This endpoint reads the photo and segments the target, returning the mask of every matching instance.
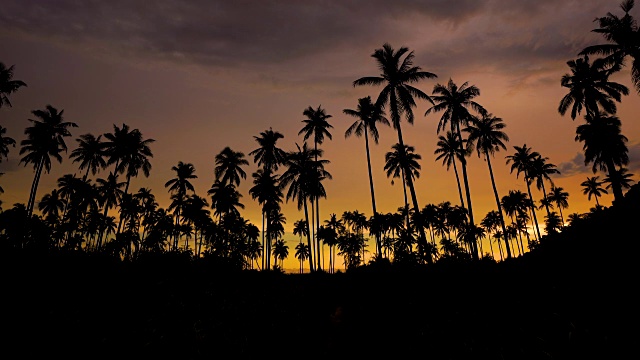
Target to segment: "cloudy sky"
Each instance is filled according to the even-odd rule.
[[[526,190],[523,179],[511,174],[503,159],[524,143],[547,158],[563,172],[553,180],[570,193],[568,213],[588,211],[593,205],[581,192],[579,183],[593,174],[581,156],[582,145],[574,141],[576,127],[584,120],[558,115],[558,103],[567,90],[560,86],[560,77],[569,70],[566,64],[585,46],[604,42],[593,30],[595,18],[610,12],[620,15],[619,0],[509,0],[283,1],[232,1],[208,0],[177,1],[43,1],[4,0],[0,10],[0,62],[15,66],[15,76],[29,85],[12,96],[13,107],[0,110],[0,123],[8,129],[8,135],[20,142],[32,111],[50,104],[64,111],[65,119],[79,124],[67,142],[71,151],[76,146],[75,137],[85,133],[102,134],[126,123],[154,140],[151,177],[135,179],[131,188],[150,187],[163,207],[170,201],[163,183],[174,176],[170,168],[180,161],[193,163],[199,178],[194,183],[198,195],[205,196],[213,181],[214,156],[226,146],[246,154],[257,147],[253,137],[269,127],[286,135],[280,144],[286,151],[295,149],[305,108],[322,106],[331,117],[333,139],[322,144],[333,180],[325,182],[328,198],[321,202],[321,217],[354,209],[372,215],[363,138],[344,138],[344,132],[354,119],[341,114],[344,108],[356,109],[358,98],[378,95],[380,87],[352,87],[355,79],[380,74],[371,54],[385,43],[414,50],[416,65],[439,76],[416,85],[430,95],[435,83],[466,82],[481,88],[477,101],[507,124],[508,150],[498,153],[493,163],[501,196],[513,189]],[[419,205],[448,201],[458,204],[455,176],[435,160],[439,114],[424,115],[430,103],[420,102],[413,125],[402,123],[406,142],[422,155],[422,174],[416,183]],[[392,128],[382,128],[380,143],[371,150],[379,212],[393,212],[403,204],[402,188],[388,180],[383,172],[384,155],[398,139]],[[34,169],[19,164],[18,146],[1,165],[4,208],[18,202],[27,202]],[[640,99],[634,90],[617,106],[625,135],[629,138],[631,172],[640,173]],[[486,162],[474,155],[470,161],[470,185],[476,219],[495,208]],[[67,159],[41,178],[38,199],[53,188],[59,176],[80,171]],[[240,187],[246,207],[242,215],[259,225],[260,209],[247,193],[256,164],[247,168],[248,178]],[[284,207],[288,230],[303,215],[291,204]],[[630,87],[628,72],[622,72],[613,79]],[[613,198],[605,196],[602,202],[609,205]]]

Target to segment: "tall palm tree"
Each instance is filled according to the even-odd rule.
[[[300,274],[304,273],[303,272],[303,264],[305,260],[309,258],[310,254],[310,250],[307,244],[300,242],[300,243],[296,245],[295,250],[296,250],[295,255],[296,259],[298,259],[300,263]]]
[[[4,106],[12,106],[9,100],[9,96],[20,88],[28,86],[23,81],[19,80],[13,80],[14,70],[14,65],[7,67],[4,63],[0,62],[0,109]]]
[[[469,124],[473,117],[472,110],[481,115],[485,115],[487,111],[478,103],[474,99],[480,95],[480,90],[474,85],[470,85],[465,81],[460,87],[450,79],[446,85],[436,84],[433,89],[432,94],[434,105],[425,111],[425,117],[431,113],[442,112],[437,129],[438,134],[444,130],[448,122],[449,123],[451,132],[457,135],[458,145],[460,148],[460,152],[464,154],[462,133],[461,129]],[[475,225],[467,172],[466,159],[462,156],[461,161],[469,219],[473,228]],[[479,259],[477,244],[472,241],[474,259]]]
[[[512,174],[515,169],[517,177],[522,173],[524,174],[524,179],[526,183],[530,201],[530,210],[533,216],[538,238],[540,240],[540,234],[539,227],[535,210],[535,203],[532,196],[530,186],[534,178],[530,174],[534,160],[541,155],[539,153],[534,151],[525,144],[521,147],[517,146],[512,147],[516,150],[514,154],[506,157],[506,164],[511,164],[510,170]]]
[[[227,146],[215,157],[215,180],[220,182],[224,185],[228,183],[238,186],[240,183],[241,179],[246,179],[246,173],[242,168],[242,166],[249,165],[248,161],[244,157],[244,153],[235,151]]]
[[[557,170],[556,165],[548,162],[548,158],[538,155],[533,161],[529,170],[529,176],[536,181],[536,187],[543,192],[543,199],[546,199],[547,197],[546,189],[544,185],[545,180],[549,181],[553,187],[554,185],[550,175],[556,174],[560,174],[560,170]],[[544,204],[547,213],[547,217],[550,217],[549,202]]]
[[[397,132],[400,149],[404,150],[405,146],[401,126],[401,119],[403,115],[409,124],[413,124],[414,118],[413,110],[416,106],[416,98],[433,102],[431,97],[413,85],[424,79],[432,79],[438,76],[423,70],[418,66],[413,66],[414,52],[405,47],[401,47],[396,52],[390,44],[385,43],[382,48],[376,49],[372,55],[381,71],[380,75],[359,78],[353,82],[354,86],[371,85],[375,86],[384,85],[376,101],[377,105],[390,107],[388,112],[392,125]],[[416,213],[420,211],[412,177],[407,176],[404,180],[409,186],[414,209]],[[426,238],[423,226],[418,224],[420,246],[426,246]],[[404,174],[410,173],[408,169]]]
[[[5,136],[7,129],[3,127],[0,124],[0,162],[2,162],[3,158],[8,158],[9,148],[9,146],[15,147],[15,141],[12,137]]]
[[[108,212],[112,206],[113,207],[120,203],[124,192],[123,188],[126,186],[126,182],[118,182],[117,176],[111,171],[106,180],[100,178],[96,180],[100,197],[100,201],[103,208],[103,219],[108,219]],[[100,249],[102,245],[102,238],[106,229],[105,227],[100,227],[97,244],[97,248]]]
[[[384,112],[380,106],[373,104],[370,96],[358,99],[358,105],[356,110],[350,109],[344,109],[342,113],[358,119],[345,131],[345,139],[354,134],[358,137],[364,136],[369,179],[370,190],[372,202],[372,207],[374,216],[378,215],[376,205],[374,188],[371,165],[369,143],[369,133],[377,145],[380,137],[377,127],[377,123],[389,126],[389,122],[384,115]],[[381,248],[380,237],[376,235],[376,246],[378,253],[381,253]]]
[[[604,55],[607,63],[613,65],[617,70],[623,67],[627,57],[631,57],[632,61],[631,68],[631,79],[637,91],[640,91],[640,43],[638,35],[640,31],[636,21],[630,13],[634,5],[634,0],[625,0],[621,2],[620,6],[624,13],[623,17],[619,17],[609,12],[606,16],[597,18],[599,28],[591,30],[594,32],[599,33],[610,43],[589,46],[581,51],[579,55],[589,55],[593,54]]]
[[[559,114],[564,115],[571,107],[571,117],[574,121],[576,117],[584,109],[587,115],[595,115],[599,113],[601,109],[606,112],[612,114],[616,112],[616,106],[615,101],[621,102],[621,95],[628,95],[628,90],[626,86],[608,80],[611,73],[611,68],[607,66],[603,59],[597,59],[590,65],[588,55],[582,58],[568,61],[567,63],[571,70],[571,74],[566,74],[561,77],[561,86],[569,89],[569,93],[564,96],[561,100],[558,108]]]
[[[280,165],[284,162],[286,155],[285,151],[277,147],[277,141],[285,136],[279,132],[273,131],[271,127],[270,129],[260,133],[260,136],[253,136],[260,146],[256,149],[250,152],[249,155],[254,156],[254,162],[261,166],[266,170],[276,171]]]
[[[565,191],[562,187],[552,186],[550,192],[548,196],[549,200],[553,202],[557,207],[560,213],[562,224],[564,227],[564,219],[562,209],[565,209],[569,207],[568,201],[569,193]]]
[[[105,143],[105,150],[109,159],[107,165],[115,164],[115,175],[126,173],[126,181],[125,194],[128,193],[131,178],[137,176],[141,169],[145,177],[149,177],[152,166],[148,159],[154,157],[149,145],[156,141],[153,139],[144,139],[142,133],[137,129],[130,130],[129,126],[124,123],[120,129],[114,124],[114,132],[103,134],[107,140]]]
[[[436,160],[442,160],[443,165],[446,165],[447,171],[453,165],[457,183],[461,206],[465,207],[464,199],[459,176],[456,164],[456,158],[461,162],[463,161],[464,157],[468,155],[468,149],[459,146],[457,135],[450,131],[447,131],[446,136],[438,135],[437,149],[433,153],[437,155]],[[465,149],[462,154],[461,149]]]
[[[278,177],[268,168],[258,170],[252,174],[254,186],[248,190],[253,200],[257,200],[262,207],[263,222],[262,237],[263,242],[262,246],[264,250],[263,255],[267,255],[263,260],[262,269],[270,269],[270,262],[269,254],[271,254],[271,246],[272,240],[268,235],[265,241],[265,234],[271,234],[270,227],[272,215],[280,212],[280,205],[283,200],[283,194],[280,186]],[[265,232],[265,222],[267,228]]]
[[[76,140],[78,143],[78,147],[71,152],[70,156],[73,160],[73,162],[80,162],[79,169],[81,170],[85,168],[87,169],[85,174],[82,180],[86,180],[90,171],[95,176],[99,170],[107,167],[107,163],[105,159],[106,155],[105,148],[105,144],[101,140],[102,134],[97,137],[89,133],[82,135]]]
[[[591,200],[592,195],[595,198],[596,208],[599,208],[600,206],[598,199],[603,194],[608,194],[608,191],[601,186],[605,183],[601,182],[603,181],[599,181],[599,176],[595,176],[593,177],[587,177],[587,179],[580,184],[583,188],[583,194],[588,196],[588,200]]]
[[[193,185],[190,181],[192,179],[196,179],[198,175],[195,175],[195,168],[193,164],[180,161],[177,165],[170,169],[176,173],[176,177],[169,180],[164,184],[165,188],[169,188],[169,192],[174,195],[177,202],[173,201],[175,205],[179,204],[186,205],[186,201],[188,197],[188,191],[195,192],[195,189]],[[180,226],[180,210],[182,210],[184,206],[175,206],[176,212],[175,214],[176,218],[176,226]],[[175,237],[175,244],[177,248],[178,237]]]
[[[26,139],[21,142],[20,155],[27,153],[19,162],[25,165],[32,164],[34,168],[35,174],[27,207],[27,213],[29,217],[33,212],[37,189],[41,174],[44,169],[48,174],[51,168],[51,157],[55,158],[60,164],[62,160],[61,152],[67,152],[67,147],[64,138],[71,136],[69,129],[71,127],[77,127],[77,124],[70,122],[65,122],[63,116],[64,109],[59,111],[51,105],[47,105],[45,110],[33,110],[32,113],[37,119],[28,119],[33,125],[25,129]]]
[[[421,155],[415,153],[415,147],[408,145],[401,146],[398,142],[392,146],[392,151],[385,153],[385,164],[384,169],[386,172],[387,177],[404,179],[403,184],[405,207],[408,211],[408,204],[406,188],[409,184],[409,179],[413,180],[419,178],[421,166],[418,161],[421,159]],[[407,227],[409,227],[409,219],[407,213]]]
[[[282,269],[284,260],[288,257],[289,253],[289,248],[288,246],[283,239],[278,239],[274,244],[273,250],[273,255],[277,262],[278,260],[280,269]]]
[[[577,127],[575,140],[583,143],[583,148],[585,156],[585,165],[592,163],[592,169],[594,173],[599,169],[608,172],[609,177],[617,171],[616,166],[620,166],[627,165],[629,160],[628,153],[628,149],[626,145],[627,139],[621,132],[621,123],[618,117],[614,115],[609,116],[602,113],[595,116],[585,116],[585,123]],[[623,198],[622,188],[613,182],[612,190],[614,195],[614,203],[619,201]]]
[[[329,130],[334,127],[327,121],[332,115],[327,114],[325,109],[323,109],[320,105],[315,109],[309,105],[303,112],[303,114],[306,118],[301,121],[306,125],[298,132],[298,135],[303,135],[305,141],[312,137],[313,137],[315,155],[315,160],[317,163],[319,154],[318,149],[318,145],[323,143],[326,136],[330,140],[333,138]],[[316,219],[312,219],[313,224],[311,228],[312,233],[317,233],[317,229],[320,225],[319,202],[319,196],[315,196],[315,213]],[[319,262],[321,258],[317,257],[317,261]],[[319,250],[319,244],[317,241],[317,246]]]
[[[469,146],[475,146],[479,157],[483,154],[488,165],[492,186],[500,220],[500,224],[502,228],[503,234],[507,233],[504,217],[498,192],[491,164],[491,158],[495,153],[501,149],[506,150],[505,142],[509,141],[507,134],[502,131],[506,126],[501,118],[496,117],[489,113],[485,113],[482,117],[473,119],[464,131],[468,132],[468,142]],[[506,249],[507,257],[511,259],[511,250],[507,242]]]

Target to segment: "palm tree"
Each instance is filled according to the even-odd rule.
[[[632,57],[631,78],[636,90],[640,91],[640,43],[638,40],[639,29],[636,21],[630,13],[634,5],[634,0],[623,0],[620,5],[625,14],[621,18],[609,12],[606,16],[597,18],[598,28],[591,31],[602,34],[609,43],[589,46],[581,51],[579,55],[588,55],[593,54],[606,55],[605,59],[607,63],[612,65],[617,70],[623,67],[627,57]]]
[[[576,116],[580,114],[584,107],[587,115],[594,116],[600,112],[600,108],[608,113],[614,114],[617,108],[614,100],[620,102],[621,100],[621,95],[628,95],[628,90],[626,86],[608,80],[611,70],[606,64],[603,59],[597,59],[590,65],[588,55],[583,58],[568,61],[567,63],[571,70],[571,74],[566,74],[562,76],[561,85],[569,89],[569,93],[564,96],[560,102],[558,110],[561,115],[565,114],[571,106],[571,117],[574,121]]]
[[[254,156],[254,162],[261,166],[266,170],[276,171],[280,165],[284,162],[286,155],[285,151],[277,147],[277,141],[285,137],[280,132],[274,131],[271,128],[260,133],[260,136],[253,136],[260,146],[260,147],[250,152],[249,155]]]
[[[242,168],[242,166],[249,165],[248,161],[244,157],[244,153],[233,151],[230,147],[226,146],[215,158],[215,180],[220,181],[223,185],[230,183],[236,186],[240,184],[241,179],[246,179],[246,173]]]
[[[333,126],[326,121],[333,116],[325,113],[327,112],[319,105],[317,109],[315,109],[310,106],[303,111],[303,114],[306,118],[301,121],[306,125],[297,133],[300,135],[304,134],[303,138],[306,142],[313,135],[315,155],[315,160],[317,163],[319,154],[318,149],[318,144],[323,144],[325,136],[331,140],[332,136],[328,129],[333,128]],[[319,196],[314,196],[315,202],[315,213],[316,219],[311,221],[315,224],[311,227],[312,232],[317,233],[317,229],[320,225],[319,202]],[[320,258],[316,257],[319,265]],[[317,245],[319,251],[319,242]]]
[[[531,164],[531,167],[528,174],[531,178],[536,180],[536,186],[538,189],[543,191],[543,199],[546,199],[547,197],[546,189],[544,185],[544,181],[547,180],[551,183],[552,187],[554,185],[550,175],[555,174],[560,174],[559,170],[556,169],[556,165],[547,162],[548,158],[537,155]],[[544,204],[547,214],[548,217],[550,213],[548,202]]]
[[[264,234],[271,234],[269,227],[271,223],[271,218],[273,214],[279,213],[281,204],[283,200],[283,195],[278,178],[269,168],[259,169],[252,174],[254,187],[250,188],[249,193],[254,200],[258,199],[258,203],[262,206],[263,223],[262,236],[264,255],[267,255],[263,260],[262,269],[270,269],[269,256],[271,253],[271,239],[267,235],[266,244]],[[265,233],[265,222],[267,227]]]
[[[27,213],[29,217],[33,212],[37,189],[41,174],[43,169],[49,174],[51,167],[51,157],[54,157],[60,164],[62,160],[61,152],[66,152],[67,148],[64,138],[71,136],[69,129],[71,127],[77,127],[77,124],[70,122],[64,122],[63,115],[64,110],[59,111],[51,105],[47,105],[45,110],[33,110],[32,113],[38,120],[28,119],[33,125],[24,129],[28,139],[21,141],[20,155],[27,153],[19,162],[25,165],[32,164],[34,168],[35,174],[27,207]]]
[[[462,126],[467,126],[473,117],[470,111],[474,111],[481,115],[485,115],[487,110],[474,100],[480,94],[480,90],[474,85],[470,85],[465,81],[459,88],[450,78],[447,85],[437,84],[433,87],[432,96],[434,105],[425,112],[425,117],[431,113],[442,112],[436,132],[440,133],[446,126],[449,122],[451,132],[457,135],[457,143],[460,148],[460,153],[465,153],[462,147],[464,143],[461,132]],[[467,209],[472,227],[475,226],[466,165],[466,159],[462,156],[461,161],[467,201]],[[473,255],[475,259],[479,259],[477,244],[472,241],[473,251]]]
[[[569,193],[565,191],[562,187],[552,186],[550,192],[548,196],[549,200],[553,202],[557,207],[560,213],[562,224],[564,227],[564,220],[562,210],[569,207],[568,201]]]
[[[491,158],[495,153],[501,149],[506,150],[506,146],[504,142],[509,140],[508,136],[502,131],[506,126],[501,118],[496,117],[489,113],[485,113],[481,118],[473,118],[469,126],[463,130],[469,133],[468,140],[468,145],[471,146],[475,145],[479,158],[483,153],[488,166],[494,194],[503,234],[507,232],[502,209],[491,164]],[[507,241],[506,246],[507,257],[511,259],[511,250]]]
[[[289,253],[289,248],[288,246],[283,239],[278,239],[274,244],[273,250],[273,255],[277,262],[279,259],[279,268],[282,269],[283,265],[283,261],[288,257]]]
[[[458,143],[457,135],[450,131],[447,131],[446,136],[439,135],[437,144],[438,148],[433,153],[437,155],[436,160],[442,160],[443,165],[446,165],[447,172],[453,164],[453,166],[457,184],[461,206],[465,207],[463,195],[460,181],[455,159],[461,162],[464,157],[468,155],[468,149],[465,149],[463,154],[461,151],[464,147],[459,146]]]
[[[594,173],[599,169],[603,171],[607,171],[610,176],[617,171],[616,166],[620,167],[628,164],[628,149],[626,145],[627,139],[621,132],[621,123],[618,117],[614,115],[608,116],[602,113],[595,116],[585,116],[586,123],[577,127],[575,140],[584,143],[583,148],[585,156],[585,165],[592,163],[592,169]],[[614,195],[614,203],[619,201],[623,198],[622,188],[613,182],[612,190]]]
[[[600,206],[598,199],[603,194],[608,194],[608,191],[601,186],[605,183],[599,181],[599,176],[595,176],[593,177],[587,177],[587,179],[580,184],[583,188],[583,194],[588,196],[588,200],[591,200],[592,195],[595,198],[596,206],[598,209]]]
[[[416,106],[415,98],[433,102],[430,96],[412,85],[422,80],[436,78],[435,74],[424,71],[419,67],[413,65],[414,52],[403,46],[395,52],[391,44],[385,43],[382,48],[376,49],[372,55],[382,73],[378,76],[361,77],[353,82],[353,86],[371,85],[375,86],[384,85],[375,103],[383,107],[388,105],[392,124],[397,133],[400,149],[404,150],[405,146],[401,126],[401,118],[403,114],[409,124],[413,124],[414,118],[413,110]],[[420,211],[412,177],[407,176],[404,180],[409,186],[415,213]],[[423,226],[418,224],[420,246],[426,246],[426,238]],[[407,168],[404,175],[411,172]]]
[[[13,107],[9,100],[9,96],[13,93],[17,91],[21,87],[26,87],[27,85],[23,81],[17,80],[13,80],[14,65],[7,68],[4,63],[0,62],[0,108],[6,105],[6,106]]]
[[[86,180],[90,171],[93,175],[97,174],[99,170],[107,167],[107,163],[105,159],[106,154],[105,149],[105,144],[101,142],[102,134],[97,137],[89,133],[82,135],[76,140],[79,144],[77,148],[72,151],[70,155],[74,162],[80,162],[79,169],[81,170],[86,168],[87,170],[82,180]]]
[[[525,144],[521,147],[514,145],[515,153],[506,157],[506,164],[511,164],[511,174],[516,169],[518,178],[521,172],[524,174],[524,179],[526,183],[530,201],[530,210],[531,210],[536,228],[538,239],[540,239],[540,234],[539,227],[535,210],[535,203],[531,194],[530,186],[533,178],[530,173],[532,169],[533,162],[541,155],[534,151]]]
[[[309,246],[301,242],[300,243],[296,245],[295,250],[296,250],[295,255],[296,259],[298,259],[300,263],[300,272],[302,275],[303,271],[303,264],[305,260],[309,258],[310,254],[310,251]]]
[[[217,180],[216,180],[207,193],[207,194],[211,196],[211,207],[214,211],[214,214],[220,219],[222,216],[232,214],[240,217],[240,214],[238,208],[244,209],[244,205],[240,203],[240,199],[242,196],[236,189],[235,185],[231,183],[223,183]]]
[[[100,195],[100,199],[103,209],[103,219],[108,219],[108,212],[110,208],[119,204],[125,191],[121,189],[126,186],[126,182],[118,182],[117,176],[111,171],[107,179],[97,179],[98,189]],[[102,237],[104,234],[105,228],[101,226],[99,233],[97,245],[97,248],[100,249],[102,245]]]
[[[40,202],[38,203],[38,207],[44,216],[51,219],[55,222],[59,217],[61,211],[63,211],[65,204],[64,200],[62,199],[58,190],[54,189],[49,193],[44,195]]]
[[[358,119],[345,131],[345,139],[354,134],[359,137],[364,135],[368,169],[369,181],[373,212],[374,216],[377,216],[377,211],[371,165],[369,145],[369,132],[376,144],[378,144],[379,134],[377,127],[377,123],[389,125],[389,121],[385,117],[382,108],[372,103],[371,96],[358,99],[358,105],[356,110],[348,109],[344,109],[343,113]],[[381,251],[381,245],[379,236],[376,236],[376,247],[379,254]]]
[[[195,192],[195,188],[189,180],[198,178],[195,174],[195,167],[190,163],[185,163],[179,160],[179,163],[170,169],[176,173],[176,178],[171,179],[164,184],[165,188],[169,188],[169,192],[176,197],[173,199],[179,201],[172,203],[172,208],[176,207],[176,226],[180,226],[180,210],[185,206],[173,206],[174,204],[178,205],[179,204],[186,205],[188,191]],[[175,239],[175,244],[177,247],[178,238],[177,236]]]
[[[15,141],[12,137],[5,136],[7,129],[3,127],[0,124],[0,162],[2,162],[3,157],[8,159],[9,147],[10,146],[15,147]]]
[[[610,174],[602,181],[607,184],[606,188],[609,189],[616,187],[627,189],[629,189],[634,181],[632,180],[633,174],[628,172],[627,168],[622,167]]]
[[[403,184],[405,207],[408,210],[408,204],[406,188],[409,183],[409,179],[413,180],[419,178],[421,166],[418,162],[422,156],[414,152],[415,148],[409,145],[405,145],[402,147],[398,142],[392,146],[393,151],[387,152],[385,155],[385,164],[384,168],[388,177],[404,179]],[[407,215],[407,227],[409,227],[409,219]],[[405,171],[410,175],[406,175]]]

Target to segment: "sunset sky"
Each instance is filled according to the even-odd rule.
[[[253,137],[270,127],[286,136],[278,144],[285,150],[293,150],[304,141],[300,135],[304,108],[322,106],[330,116],[333,138],[321,145],[333,179],[325,182],[328,198],[320,202],[321,219],[355,209],[372,216],[364,140],[355,136],[345,139],[344,132],[356,119],[341,114],[344,108],[355,109],[359,97],[379,95],[380,87],[352,87],[353,81],[364,76],[380,75],[371,53],[387,42],[396,49],[405,46],[416,53],[414,65],[439,76],[416,85],[429,95],[436,83],[446,84],[450,78],[459,85],[467,81],[482,91],[477,101],[505,122],[509,141],[507,150],[497,153],[493,164],[500,197],[515,189],[526,191],[524,180],[511,173],[503,157],[513,154],[513,146],[527,145],[557,165],[562,174],[554,177],[554,183],[569,192],[569,208],[563,213],[586,212],[595,204],[582,194],[580,183],[593,174],[582,158],[582,144],[574,141],[576,127],[585,120],[561,116],[556,109],[567,89],[560,86],[560,77],[570,71],[566,63],[587,45],[604,43],[603,37],[590,31],[598,25],[593,20],[610,12],[622,16],[618,0],[537,0],[511,1],[507,0],[285,1],[234,1],[208,0],[182,1],[43,1],[4,0],[0,9],[0,61],[15,68],[14,78],[28,84],[10,97],[13,107],[0,109],[0,123],[19,144],[34,109],[44,109],[47,104],[64,110],[65,119],[79,125],[66,140],[70,153],[76,146],[75,138],[86,133],[101,135],[124,123],[141,131],[144,137],[154,139],[151,177],[134,179],[130,189],[151,188],[161,206],[169,205],[169,195],[163,184],[175,175],[170,169],[180,161],[193,163],[199,178],[193,181],[197,194],[205,197],[214,180],[214,156],[227,146],[247,154],[258,146]],[[402,122],[405,143],[413,146],[422,157],[420,178],[415,182],[419,205],[449,201],[459,205],[454,173],[435,160],[439,113],[423,116],[431,104],[419,101],[414,125]],[[404,202],[400,181],[393,186],[383,171],[385,154],[398,139],[395,130],[381,127],[379,144],[371,147],[378,212],[395,212]],[[630,173],[640,174],[640,97],[632,87],[626,70],[612,78],[630,87],[630,94],[617,106],[623,133],[629,140]],[[19,145],[10,151],[9,160],[0,163],[3,208],[27,202],[34,169],[19,163]],[[475,218],[481,219],[495,207],[487,165],[474,154],[469,161],[470,185]],[[54,162],[51,173],[42,175],[37,200],[56,186],[57,178],[68,173],[83,174],[67,157],[61,165]],[[248,195],[255,163],[246,168],[248,178],[239,186],[245,208],[241,214],[260,227],[260,206]],[[294,222],[304,217],[293,202],[282,207],[290,233]],[[298,238],[288,233],[290,254],[287,267],[295,269],[294,248]],[[613,196],[605,194],[600,203],[609,206]],[[533,189],[534,199],[539,200],[542,193]],[[639,5],[632,15],[640,18]]]

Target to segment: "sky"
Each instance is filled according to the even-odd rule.
[[[438,76],[415,85],[429,95],[435,85],[450,81],[478,86],[481,93],[475,100],[506,123],[507,149],[497,153],[492,161],[500,197],[512,190],[526,191],[525,183],[505,163],[505,156],[513,154],[513,146],[527,145],[555,164],[562,173],[553,177],[554,183],[569,192],[569,207],[564,214],[587,212],[595,203],[584,195],[579,184],[594,173],[583,163],[582,144],[574,141],[576,127],[585,120],[557,113],[559,101],[568,91],[560,85],[561,76],[569,71],[568,64],[585,46],[604,43],[600,35],[592,32],[597,25],[593,20],[610,12],[622,17],[618,0],[527,0],[519,1],[499,0],[293,1],[237,1],[207,0],[177,1],[138,1],[4,0],[0,10],[0,62],[15,66],[14,78],[28,84],[10,97],[13,106],[0,109],[0,123],[19,144],[34,110],[51,105],[64,111],[65,120],[78,123],[67,143],[70,153],[76,146],[75,138],[85,133],[101,135],[125,124],[140,130],[145,138],[154,140],[151,176],[134,179],[130,189],[151,188],[161,206],[169,205],[169,195],[163,183],[175,176],[170,168],[180,161],[194,164],[198,178],[193,181],[197,194],[205,197],[214,180],[214,156],[227,146],[246,154],[258,147],[253,137],[270,128],[285,135],[278,145],[289,152],[305,141],[299,134],[306,107],[322,107],[330,117],[332,137],[321,144],[332,178],[324,183],[328,197],[320,202],[321,219],[353,209],[372,216],[364,139],[343,134],[355,119],[343,114],[343,109],[356,109],[359,97],[377,97],[381,87],[353,87],[353,81],[364,76],[378,76],[380,72],[371,54],[387,42],[396,50],[403,46],[414,52],[414,65]],[[419,206],[446,201],[459,204],[455,175],[436,160],[437,126],[441,113],[424,115],[431,103],[418,101],[413,125],[402,121],[404,141],[422,155],[420,176],[415,183]],[[370,146],[378,212],[394,212],[405,202],[399,181],[394,186],[384,173],[384,155],[397,140],[397,133],[391,128],[380,128],[380,144]],[[628,86],[631,92],[617,105],[623,133],[629,140],[630,173],[640,174],[640,100],[625,69],[611,79]],[[27,202],[34,168],[21,164],[18,145],[0,165],[3,208]],[[469,161],[469,180],[475,218],[480,219],[496,207],[486,162],[474,154]],[[248,195],[252,174],[258,167],[248,155],[247,179],[239,187],[245,207],[240,213],[259,227],[261,223],[260,206]],[[66,156],[62,164],[54,163],[50,174],[42,174],[37,195],[38,199],[54,188],[59,177],[68,173],[84,174]],[[283,205],[290,256],[284,267],[295,268],[294,249],[298,239],[291,234],[294,222],[305,217],[293,202]],[[613,196],[605,194],[600,203],[610,206]],[[534,200],[543,195],[533,188]],[[637,7],[631,14],[640,18]]]

